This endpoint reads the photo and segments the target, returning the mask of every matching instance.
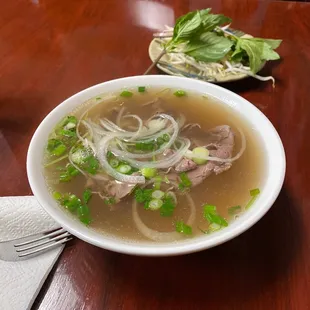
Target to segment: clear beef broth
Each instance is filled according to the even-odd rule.
[[[194,237],[202,234],[201,229],[207,229],[209,224],[203,216],[202,205],[206,203],[215,205],[219,214],[230,222],[235,217],[229,214],[228,209],[233,206],[245,206],[250,199],[249,190],[255,188],[259,188],[262,184],[264,173],[264,159],[262,147],[258,137],[248,124],[235,111],[211,98],[195,94],[189,94],[183,97],[175,97],[172,91],[158,94],[159,90],[155,89],[141,94],[135,92],[133,97],[112,99],[94,106],[88,114],[88,118],[95,120],[105,117],[114,122],[118,113],[114,111],[121,106],[126,108],[126,113],[137,114],[141,119],[146,120],[157,112],[162,112],[176,117],[181,114],[186,115],[186,123],[197,123],[201,125],[201,129],[195,128],[189,131],[185,131],[184,135],[194,141],[203,141],[205,131],[220,125],[230,125],[235,135],[234,155],[240,150],[241,144],[240,137],[236,129],[236,125],[244,132],[247,143],[247,147],[241,158],[235,161],[230,169],[218,175],[213,173],[197,186],[190,189],[190,194],[194,200],[196,207],[196,219],[192,227]],[[90,226],[96,230],[108,235],[133,241],[147,240],[136,228],[132,218],[132,210],[133,194],[124,198],[117,204],[112,206],[106,205],[98,195],[93,195],[89,204],[92,220]],[[174,222],[181,220],[185,222],[189,215],[189,208],[185,197],[177,193],[178,202],[172,217],[162,217],[158,211],[145,210],[141,204],[138,209],[140,217],[147,226],[158,231],[164,232],[175,231]],[[53,167],[45,168],[47,183],[51,191],[70,192],[81,196],[87,181],[83,175],[76,176],[71,182],[65,183],[53,184],[57,173]],[[74,112],[75,116],[80,116],[90,106],[86,104]],[[144,104],[155,99],[160,96],[162,100],[160,104]],[[129,127],[138,124],[133,120],[127,119],[125,125]],[[61,164],[66,164],[65,159]]]

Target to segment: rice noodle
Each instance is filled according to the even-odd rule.
[[[176,232],[160,232],[152,229],[145,225],[143,221],[141,219],[138,213],[136,200],[133,200],[132,208],[132,212],[133,220],[139,232],[147,238],[158,242],[171,242],[179,240],[184,238],[180,233]],[[190,207],[190,213],[189,217],[186,222],[187,225],[191,225],[194,223],[196,215],[196,208],[193,200],[191,196],[187,193],[185,193],[186,199],[187,197],[188,204]]]
[[[121,117],[122,119],[125,109],[124,105],[120,110],[116,118],[116,125],[120,127],[121,127],[120,123],[121,121]]]

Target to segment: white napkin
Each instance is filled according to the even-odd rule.
[[[46,278],[63,249],[63,245],[38,256],[23,261],[15,262],[0,261],[0,306],[1,310],[25,310],[30,309]],[[59,227],[59,225],[46,213],[33,196],[21,196],[19,197],[0,197],[0,241],[5,241],[13,239]]]

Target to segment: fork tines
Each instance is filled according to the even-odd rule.
[[[62,228],[57,229],[48,231],[44,233],[43,236],[24,242],[14,244],[14,247],[17,253],[18,257],[22,258],[31,255],[36,254],[40,252],[46,251],[50,249],[66,242],[72,239],[71,234]]]

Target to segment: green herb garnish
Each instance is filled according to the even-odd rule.
[[[185,188],[190,188],[192,184],[191,180],[190,180],[185,172],[183,172],[179,174],[179,176],[181,180],[181,182],[179,184],[179,189],[182,190],[187,189]]]
[[[125,97],[128,98],[133,96],[133,93],[127,90],[125,90],[121,92],[120,95],[121,97]]]
[[[177,97],[182,97],[186,95],[186,92],[182,90],[178,90],[174,92],[174,95]]]
[[[192,227],[186,224],[182,221],[178,221],[177,223],[176,221],[175,227],[177,232],[182,233],[186,235],[191,235],[192,233]]]
[[[142,93],[145,92],[146,88],[145,86],[139,86],[138,88],[138,92]]]
[[[65,145],[62,141],[58,139],[53,139],[53,138],[48,140],[47,151],[52,155],[59,156],[63,154],[66,150],[67,149]]]
[[[163,204],[160,209],[160,215],[165,217],[169,217],[173,215],[174,210],[176,206],[174,199],[170,196],[166,196],[163,200]]]
[[[137,187],[134,193],[135,199],[138,203],[144,203],[149,201],[152,200],[152,194],[153,190],[151,189],[142,189],[139,187]]]
[[[87,189],[84,190],[83,195],[83,200],[85,204],[87,204],[92,196],[92,192],[91,190],[87,188]]]
[[[250,200],[245,207],[245,209],[249,209],[253,204],[259,195],[260,194],[260,190],[258,188],[250,190],[250,194],[252,198]]]
[[[227,227],[228,225],[227,221],[217,213],[216,206],[207,204],[203,206],[203,215],[206,220],[211,224],[214,223],[219,225],[223,227]]]

